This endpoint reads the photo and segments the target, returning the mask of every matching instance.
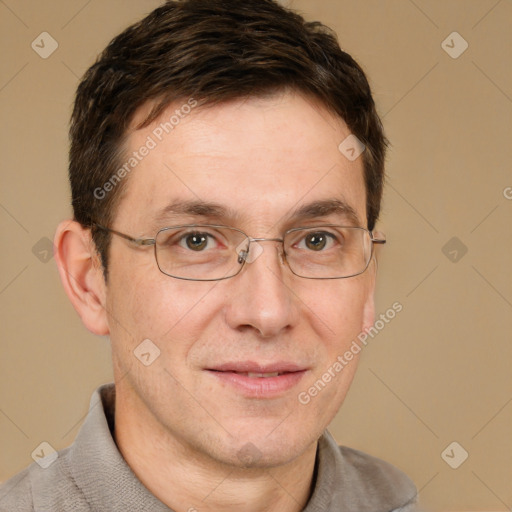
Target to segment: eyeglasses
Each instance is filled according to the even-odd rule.
[[[264,251],[259,242],[268,241],[282,243],[281,259],[297,277],[311,279],[339,279],[353,277],[363,273],[367,269],[373,254],[373,244],[386,244],[385,238],[375,238],[372,232],[360,227],[351,227],[327,224],[318,226],[293,228],[285,232],[282,238],[253,238],[237,228],[219,225],[195,224],[166,227],[159,230],[154,238],[136,238],[95,223],[97,228],[121,237],[138,246],[146,246],[153,245],[158,268],[163,273],[173,278],[197,281],[216,281],[230,278],[239,274],[246,263],[251,263]]]

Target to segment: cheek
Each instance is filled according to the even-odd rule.
[[[219,304],[209,300],[214,283],[200,283],[177,280],[160,274],[154,276],[151,269],[146,269],[146,274],[131,275],[129,279],[116,279],[117,275],[112,275],[112,285],[109,290],[107,301],[110,315],[112,344],[123,345],[124,349],[133,350],[143,339],[150,339],[164,352],[187,351],[189,347],[198,336],[214,313],[214,306]]]
[[[311,324],[319,336],[331,345],[337,346],[349,342],[363,330],[363,311],[368,295],[368,289],[364,280],[357,277],[348,280],[336,280],[320,282],[318,290],[303,299],[304,305],[304,314],[308,315]]]

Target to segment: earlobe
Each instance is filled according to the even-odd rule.
[[[60,223],[57,229],[54,240],[55,256],[63,286],[71,302],[78,313],[86,328],[93,333],[99,335],[108,335],[109,331],[106,307],[106,285],[98,255],[91,237],[90,230],[82,227],[78,222],[69,220]]]

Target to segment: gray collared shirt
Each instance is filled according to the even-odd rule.
[[[111,384],[100,388],[93,394],[88,415],[73,445],[57,453],[58,457],[45,468],[35,463],[0,486],[0,512],[89,512],[93,511],[124,512],[173,512],[154,496],[136,477],[119,452],[112,436],[115,404],[115,387]],[[317,455],[317,473],[313,492],[303,512],[413,512],[418,510],[416,505],[417,491],[411,480],[402,472],[390,464],[356,450],[338,446],[327,430],[319,440]],[[200,503],[194,506],[200,512]]]

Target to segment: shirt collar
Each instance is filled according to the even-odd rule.
[[[93,510],[106,510],[117,512],[135,510],[143,512],[173,512],[159,500],[143,485],[130,468],[119,451],[112,436],[115,412],[115,388],[112,383],[97,389],[91,398],[89,414],[69,452],[70,471],[74,480]],[[388,463],[349,448],[341,448],[326,430],[318,442],[313,492],[303,512],[323,512],[353,510],[360,512],[383,510],[393,510],[402,506],[415,496],[416,492],[414,485],[403,473]]]

